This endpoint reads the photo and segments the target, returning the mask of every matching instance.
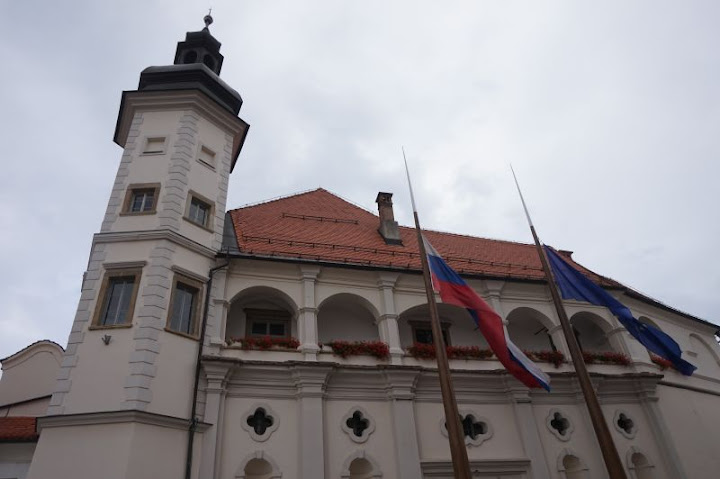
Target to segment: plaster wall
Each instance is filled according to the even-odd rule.
[[[133,425],[133,436],[130,445],[130,456],[127,457],[128,461],[126,479],[134,479],[184,478],[185,464],[185,453],[187,445],[187,430],[170,428],[138,423]],[[196,434],[195,451],[200,451],[202,444],[202,434]],[[197,461],[195,461],[193,471],[197,471]]]
[[[72,386],[67,393],[64,403],[66,414],[85,412],[116,410],[122,409],[125,396],[125,382],[129,372],[128,359],[130,354],[129,346],[132,342],[133,328],[115,328],[113,329],[90,330],[85,333],[82,345],[74,359],[75,367],[71,369],[70,381]],[[106,346],[101,338],[106,334],[112,336],[110,343]]]
[[[720,454],[718,454],[718,444],[720,444],[720,398],[716,396],[659,384],[658,389],[659,400],[658,405],[672,440],[682,461],[685,472],[688,478],[705,478],[716,477],[720,467]],[[652,458],[657,464],[661,461]]]
[[[515,422],[511,404],[472,404],[464,402],[458,404],[459,409],[471,411],[475,417],[482,417],[491,425],[493,432],[492,437],[484,442],[479,446],[468,446],[468,452],[469,460],[494,459],[510,459],[524,457],[522,445]],[[446,460],[451,456],[447,436],[440,432],[445,422],[444,410],[440,402],[423,402],[415,401],[415,411],[417,433],[420,451],[420,457],[422,461],[437,460]]]
[[[354,401],[327,400],[325,404],[326,472],[328,478],[341,477],[341,473],[348,472],[343,469],[351,462],[353,455],[363,454],[367,458],[371,458],[377,465],[380,470],[375,472],[383,473],[383,477],[396,477],[396,454],[393,438],[395,434],[402,434],[407,431],[394,431],[389,402],[359,399]],[[359,406],[363,409],[374,423],[374,430],[364,442],[355,442],[342,428],[342,424]]]
[[[31,346],[2,361],[2,374],[0,378],[0,406],[8,404],[37,398],[51,394],[54,389],[56,376],[60,365],[62,350],[58,345],[41,342]]]
[[[44,415],[46,413],[50,400],[50,396],[42,398],[5,407],[0,407],[0,418],[4,417],[23,416],[30,416],[35,417]]]
[[[298,403],[294,400],[270,399],[263,399],[251,397],[228,397],[225,402],[225,411],[223,419],[223,429],[220,456],[220,473],[218,477],[225,478],[233,478],[237,472],[242,472],[244,463],[258,451],[262,451],[269,461],[276,464],[284,479],[295,479],[300,466],[298,454],[298,444],[302,439],[302,432],[298,427]],[[279,424],[278,428],[263,442],[256,442],[250,436],[240,425],[254,412],[256,407],[261,405],[268,406],[274,412]]]
[[[340,339],[351,341],[374,341],[379,340],[379,334],[375,319],[372,314],[361,306],[352,304],[333,304],[322,307],[318,315],[318,329],[320,342],[326,343],[333,340]]]
[[[81,427],[63,427],[42,429],[35,456],[42,457],[43,461],[33,461],[28,474],[28,479],[44,479],[48,478],[61,479],[93,478],[114,479],[129,479],[128,470],[133,436],[133,425],[131,423],[119,424],[88,425]]]
[[[157,371],[152,383],[152,400],[148,407],[148,411],[181,418],[190,418],[192,392],[194,381],[195,362],[199,345],[197,340],[164,331],[160,334],[160,351],[155,364]]]
[[[557,405],[539,405],[532,407],[544,451],[546,455],[546,460],[553,478],[564,479],[557,466],[562,464],[562,457],[569,453],[579,458],[588,467],[588,477],[597,478],[607,478],[606,470],[599,451],[599,447],[594,435],[589,417],[584,405],[572,404],[561,404]],[[547,419],[551,412],[556,410],[560,411],[563,417],[570,421],[573,431],[567,433],[567,439],[559,439],[547,426]],[[613,419],[603,407],[604,415],[609,422]]]
[[[6,479],[25,479],[36,447],[36,443],[0,443],[0,478]]]

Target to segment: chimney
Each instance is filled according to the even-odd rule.
[[[400,236],[398,224],[394,219],[392,198],[393,193],[379,192],[376,199],[378,206],[380,224],[378,230],[386,244],[402,245],[402,240]]]

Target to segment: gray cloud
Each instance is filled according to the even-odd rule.
[[[507,165],[514,163],[542,238],[550,244],[575,251],[577,261],[683,310],[718,323],[720,277],[714,252],[720,230],[716,217],[720,110],[717,2],[651,1],[586,4],[567,3],[382,1],[349,2],[309,1],[215,2],[213,32],[224,45],[224,79],[240,91],[245,101],[241,116],[253,125],[230,184],[230,207],[322,186],[372,210],[377,190],[394,191],[398,220],[412,224],[399,146],[407,148],[424,227],[518,241],[530,241]],[[186,31],[200,29],[203,11],[191,2],[4,2],[0,8],[0,50],[6,69],[0,90],[4,176],[0,176],[0,261],[5,273],[0,281],[0,358],[41,337],[65,343],[73,316],[92,235],[99,227],[121,152],[111,141],[121,91],[135,89],[142,68],[171,62],[176,43]]]

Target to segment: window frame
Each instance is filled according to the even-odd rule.
[[[140,283],[142,276],[142,267],[110,268],[106,267],[106,271],[98,294],[98,300],[96,304],[92,322],[89,329],[104,329],[127,328],[133,325],[134,311],[139,290]],[[105,308],[109,286],[112,278],[133,277],[133,288],[128,308],[127,316],[124,322],[115,324],[101,324],[106,313]]]
[[[217,153],[212,149],[207,146],[207,145],[200,143],[197,150],[196,154],[196,158],[197,162],[208,168],[212,170],[216,170],[216,165]],[[207,154],[211,157],[211,162],[205,161],[202,157],[203,152]]]
[[[168,138],[167,135],[149,135],[143,138],[143,148],[140,154],[142,156],[164,155],[167,151]],[[162,140],[162,150],[154,150],[148,151],[149,144],[153,141],[157,141],[158,140]]]
[[[190,191],[187,198],[184,219],[190,223],[209,232],[214,232],[213,228],[214,222],[213,220],[215,212],[215,207],[214,203],[205,197],[193,191]],[[206,224],[199,223],[190,217],[190,213],[193,200],[195,200],[203,204],[208,207],[206,219]]]
[[[132,184],[127,187],[121,214],[123,216],[133,216],[152,215],[157,213],[157,208],[161,186],[160,183],[140,183],[138,184]],[[152,209],[145,211],[131,211],[134,197],[136,191],[140,191],[143,190],[148,191],[153,189],[154,200]]]
[[[292,314],[284,310],[276,310],[256,308],[244,308],[243,311],[245,314],[245,329],[246,337],[253,337],[258,338],[260,337],[291,338],[291,325]],[[285,330],[285,334],[281,336],[269,334],[269,327],[270,323],[283,323]],[[252,334],[252,326],[254,322],[264,322],[268,325],[267,330],[268,334]]]
[[[173,279],[165,327],[165,331],[185,337],[193,339],[199,339],[199,332],[200,312],[204,300],[203,295],[205,285],[201,282],[186,275],[175,272]],[[174,305],[178,284],[188,287],[196,289],[196,299],[192,307],[190,322],[190,332],[188,333],[171,328],[171,322],[174,311]]]
[[[413,343],[418,343],[416,333],[417,330],[430,330],[432,337],[432,325],[430,321],[418,320],[412,320],[408,322],[411,327],[411,331]],[[441,321],[441,331],[445,342],[445,346],[451,346],[452,344],[450,333],[450,329],[451,323],[446,321]],[[420,343],[423,344],[435,344],[433,343]]]

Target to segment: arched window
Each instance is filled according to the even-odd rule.
[[[357,458],[350,463],[349,472],[350,472],[349,479],[369,479],[373,477],[373,468],[371,463],[367,459],[363,458]]]
[[[565,475],[567,479],[583,479],[587,478],[587,471],[578,457],[573,455],[566,455],[563,459],[563,465],[565,469]]]
[[[252,287],[241,292],[232,299],[228,312],[225,333],[226,341],[234,338],[271,336],[269,337],[287,338],[296,336],[296,330],[295,319],[297,315],[297,308],[293,301],[284,292],[268,287]]]
[[[520,349],[530,351],[556,351],[557,348],[548,332],[548,328],[550,324],[550,320],[540,312],[531,308],[523,307],[514,309],[507,317],[508,324],[507,327],[508,333],[511,339]]]
[[[234,475],[234,479],[280,479],[282,475],[274,461],[262,451],[256,451],[244,459],[240,464]]]
[[[335,340],[360,341],[376,341],[380,340],[376,319],[378,314],[374,306],[366,299],[353,294],[341,293],[325,299],[319,306],[318,311],[317,322],[319,341],[325,343]]]
[[[244,469],[245,475],[245,479],[270,479],[272,472],[272,467],[266,460],[262,459],[253,459],[247,463]]]
[[[561,478],[566,479],[587,479],[591,478],[588,468],[582,460],[578,457],[574,451],[566,448],[562,450],[557,460],[558,471]]]
[[[602,318],[592,313],[586,312],[575,313],[571,319],[572,326],[581,349],[586,352],[613,352],[614,350],[609,341],[604,327],[610,327]]]
[[[374,479],[381,478],[382,474],[378,465],[374,459],[366,455],[365,450],[358,450],[345,460],[340,477],[343,479]]]
[[[652,475],[651,470],[652,466],[649,462],[647,458],[641,453],[635,452],[631,457],[631,462],[635,473],[636,479],[652,479]]]

